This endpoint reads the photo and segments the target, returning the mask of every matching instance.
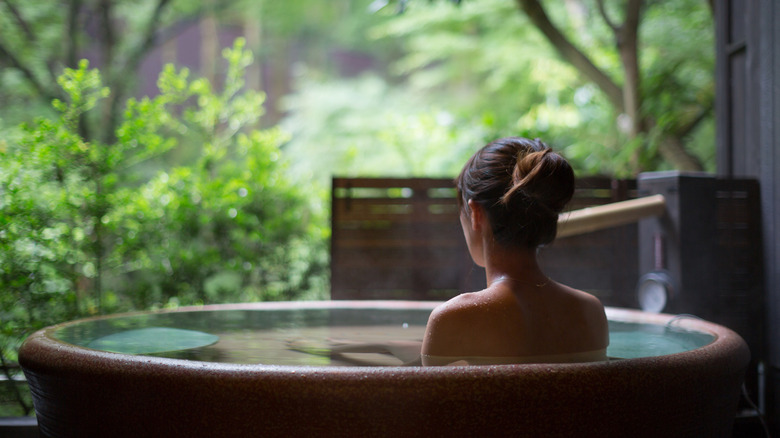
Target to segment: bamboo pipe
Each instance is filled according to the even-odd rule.
[[[557,236],[558,238],[576,235],[635,222],[647,217],[664,215],[666,208],[666,203],[663,195],[654,195],[645,197],[576,210],[559,215]]]

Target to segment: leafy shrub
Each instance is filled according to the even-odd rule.
[[[188,70],[166,66],[158,79],[159,96],[127,101],[122,121],[110,141],[94,141],[88,129],[101,119],[101,106],[112,91],[102,86],[100,73],[82,62],[78,69],[66,70],[58,80],[69,99],[52,103],[60,116],[52,120],[42,119],[21,128],[21,136],[0,143],[0,308],[1,352],[14,360],[20,337],[36,328],[82,315],[188,304],[325,297],[327,280],[327,244],[322,189],[287,179],[279,147],[288,139],[280,129],[256,129],[263,110],[263,94],[244,90],[243,72],[252,60],[241,39],[223,53],[228,65],[220,92],[204,79],[190,79]],[[173,167],[163,165],[172,154],[191,157],[190,162]]]

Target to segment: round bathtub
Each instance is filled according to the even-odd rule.
[[[744,340],[727,328],[698,319],[608,308],[611,329],[627,323],[651,328],[651,344],[671,335],[679,350],[664,351],[647,344],[646,352],[634,349],[620,328],[611,332],[614,342],[607,354],[618,357],[606,362],[575,364],[539,364],[449,367],[331,365],[339,360],[318,353],[316,347],[288,348],[296,343],[316,345],[320,337],[347,337],[361,342],[360,336],[381,336],[385,329],[371,331],[371,327],[395,327],[387,337],[416,339],[421,335],[426,316],[437,303],[384,301],[378,302],[330,301],[209,306],[194,309],[93,318],[49,327],[30,336],[20,350],[20,361],[32,390],[41,435],[54,437],[125,436],[225,437],[272,436],[486,436],[623,436],[730,436],[749,353]],[[162,329],[173,323],[187,330],[181,347],[172,352],[116,349],[109,341],[152,324]],[[308,332],[310,326],[326,327],[325,332]],[[267,358],[263,351],[278,351],[278,357]],[[287,348],[271,345],[277,337]],[[361,315],[379,315],[365,321]]]

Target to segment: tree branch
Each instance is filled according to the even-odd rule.
[[[624,105],[622,89],[607,75],[592,63],[590,59],[570,42],[566,37],[550,20],[538,0],[516,0],[520,7],[534,24],[545,36],[562,57],[596,85],[604,92],[611,103],[619,112],[623,112]]]
[[[660,155],[679,170],[686,171],[702,171],[703,167],[700,160],[684,148],[682,138],[675,135],[666,135],[661,141],[658,146]]]
[[[714,109],[714,103],[710,101],[701,108],[699,112],[692,118],[685,123],[680,125],[674,129],[674,135],[681,137],[684,137],[688,135],[703,121],[711,114]]]
[[[618,26],[614,24],[608,15],[605,8],[603,0],[597,0],[597,4],[599,12],[606,24],[612,29],[613,33],[618,33]]]
[[[34,43],[37,39],[35,34],[31,30],[29,26],[14,5],[11,4],[9,0],[3,0],[3,2],[9,10],[13,16],[19,26],[22,30],[26,37],[29,41]]]
[[[131,50],[123,66],[128,71],[135,71],[146,53],[154,46],[161,17],[163,12],[170,2],[170,0],[158,0],[157,4],[153,12],[148,21],[140,43]]]
[[[81,0],[71,0],[69,3],[67,17],[65,21],[64,36],[63,41],[65,45],[64,51],[65,55],[65,63],[68,67],[75,68],[77,63],[78,43],[77,33],[78,25],[78,19],[81,8]]]
[[[38,42],[38,38],[28,23],[16,7],[8,0],[3,0],[3,2],[10,13],[21,30],[28,44],[33,46]],[[46,64],[49,75],[53,83],[56,83],[56,75],[50,61],[46,63]],[[28,79],[30,79],[27,73],[32,73],[31,69],[29,72],[23,72]],[[6,50],[7,54],[10,55],[10,51]],[[39,87],[34,85],[37,90]],[[17,65],[21,64],[17,61]]]
[[[103,59],[102,60],[103,65],[109,66],[113,65],[114,50],[116,43],[116,39],[113,28],[115,24],[112,15],[112,4],[111,0],[101,0],[98,5],[101,28],[102,41],[101,42]]]
[[[629,1],[626,7],[626,17],[623,26],[620,27],[623,29],[633,29],[632,33],[637,34],[636,29],[638,29],[640,21],[642,6],[643,8],[643,0],[629,0]]]
[[[711,96],[700,108],[698,112],[692,118],[680,123],[673,124],[664,129],[658,144],[658,151],[662,158],[674,166],[677,170],[694,171],[702,171],[704,167],[700,159],[687,150],[684,143],[684,139],[702,122],[708,118],[714,109],[714,100]],[[646,122],[648,129],[653,129],[656,125],[656,121],[649,116]]]
[[[157,3],[145,26],[138,44],[128,50],[127,55],[120,59],[114,64],[109,76],[109,85],[112,91],[108,99],[107,113],[111,114],[111,119],[105,122],[102,137],[107,145],[113,142],[114,128],[117,121],[119,104],[126,93],[129,82],[122,79],[121,75],[127,72],[136,72],[147,53],[155,47],[161,39],[172,38],[186,28],[177,24],[184,22],[191,22],[202,14],[202,9],[188,17],[179,20],[173,25],[166,29],[161,29],[160,25],[164,12],[171,5],[171,0],[157,0]],[[217,9],[226,9],[236,1],[230,0],[218,2]]]
[[[622,25],[618,27],[615,35],[617,47],[624,71],[624,83],[623,87],[624,111],[631,119],[631,127],[630,136],[635,136],[644,129],[641,111],[642,98],[640,88],[641,77],[639,64],[638,43],[639,25],[643,0],[629,0],[626,6],[625,19]]]
[[[111,92],[107,99],[107,106],[99,137],[105,144],[112,144],[115,138],[115,129],[119,115],[119,106],[127,91],[128,82],[120,78],[126,72],[136,72],[143,58],[154,45],[161,15],[171,0],[158,0],[157,4],[147,23],[139,44],[132,48],[124,59],[114,63],[108,64],[112,59],[103,60],[106,64],[111,66],[111,70],[107,71],[107,78]],[[102,3],[102,17],[104,21],[104,26],[110,26],[110,13],[106,7],[111,3],[107,1]],[[114,56],[111,52],[112,47],[106,47],[103,52],[108,56]],[[106,41],[112,45],[115,41]],[[113,36],[110,32],[107,36]]]
[[[0,41],[0,59],[4,59],[8,61],[12,67],[18,69],[27,80],[43,99],[50,101],[58,97],[44,86],[38,79],[31,69],[23,64],[9,51],[6,48],[2,41]]]

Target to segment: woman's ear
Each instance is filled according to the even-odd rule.
[[[485,213],[481,205],[472,199],[468,200],[468,205],[470,212],[469,218],[472,230],[476,231],[480,231],[485,219]]]

